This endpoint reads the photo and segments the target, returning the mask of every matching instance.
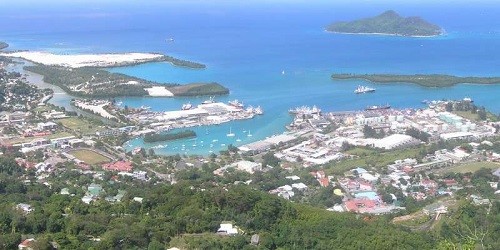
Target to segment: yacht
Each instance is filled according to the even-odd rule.
[[[202,104],[210,104],[215,103],[214,98],[215,97],[210,97],[209,99],[202,102]]]
[[[192,104],[188,102],[188,103],[183,104],[182,106],[182,110],[190,110],[192,108]]]
[[[263,111],[261,107],[259,106],[254,109],[254,113],[258,115],[262,115],[263,113]]]
[[[230,126],[230,130],[228,134],[227,133],[227,137],[234,137],[235,135],[232,131],[231,127]]]
[[[358,94],[365,93],[370,93],[376,91],[374,90],[376,89],[365,86],[358,85],[358,86],[354,91],[354,93]]]
[[[467,97],[466,97],[462,99],[464,100],[462,101],[466,102],[470,102],[470,103],[474,102],[471,98]]]
[[[244,106],[242,102],[240,102],[236,99],[232,101],[229,101],[228,103],[229,105],[239,108],[243,108],[243,106]]]

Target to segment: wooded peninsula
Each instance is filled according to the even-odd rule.
[[[388,35],[411,36],[434,36],[442,34],[442,29],[438,26],[427,21],[419,17],[403,17],[391,9],[377,16],[346,22],[336,22],[326,27],[327,32],[328,31],[340,33],[365,34],[383,34]]]
[[[219,95],[228,94],[230,90],[217,83],[192,83],[183,85],[172,83],[163,84],[142,79],[118,73],[111,73],[105,70],[93,67],[74,68],[74,69],[62,67],[42,65],[34,64],[36,65],[23,67],[23,69],[42,75],[45,82],[61,87],[62,89],[73,96],[91,98],[129,96],[145,96],[149,93],[144,89],[154,86],[162,86],[172,92],[174,96],[192,96]]]
[[[408,75],[386,74],[346,74],[332,74],[332,80],[340,80],[359,79],[368,81],[376,83],[412,83],[427,87],[447,87],[452,86],[456,84],[466,83],[473,84],[496,84],[500,83],[500,77],[462,77],[449,75],[439,74],[422,74]]]

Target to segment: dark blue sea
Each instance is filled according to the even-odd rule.
[[[210,151],[217,152],[229,144],[240,145],[283,132],[291,120],[288,109],[304,105],[316,105],[324,111],[360,110],[369,105],[389,104],[395,108],[422,107],[421,100],[473,98],[476,103],[500,114],[500,84],[491,86],[464,84],[446,88],[427,88],[409,84],[376,85],[360,81],[331,81],[330,73],[438,73],[465,76],[500,76],[500,3],[429,3],[383,4],[366,1],[355,1],[347,3],[295,2],[278,1],[271,3],[256,1],[237,3],[233,1],[189,1],[144,1],[148,3],[103,3],[92,1],[86,4],[0,4],[0,40],[10,43],[9,49],[40,50],[64,54],[118,52],[157,52],[207,64],[205,71],[175,67],[167,63],[153,63],[130,67],[116,68],[110,70],[155,81],[169,83],[208,82],[216,81],[231,89],[230,95],[215,98],[219,101],[239,100],[248,105],[261,106],[266,114],[251,120],[234,122],[222,125],[196,128],[199,137],[192,141],[169,142],[167,147],[155,149],[157,153],[170,154],[175,153],[206,154]],[[404,16],[419,16],[444,28],[446,35],[430,38],[416,38],[370,35],[347,35],[326,33],[324,27],[334,21],[349,20],[376,15],[391,8]],[[200,103],[204,98],[121,98],[122,103],[131,107],[149,106],[154,110],[178,110],[185,102]],[[352,92],[359,83],[377,88],[375,93],[367,95],[356,95]],[[139,146],[152,147],[160,144],[144,145],[140,138],[126,144],[129,149]],[[65,105],[70,97],[53,98],[56,104]],[[230,127],[237,135],[232,138],[225,137]],[[180,151],[184,143],[186,150]],[[248,130],[254,136],[248,137]]]

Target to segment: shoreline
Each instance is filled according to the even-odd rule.
[[[491,85],[500,84],[500,77],[481,77],[469,76],[463,77],[451,75],[437,74],[418,74],[410,75],[388,74],[340,74],[336,73],[331,75],[332,80],[362,80],[377,84],[384,84],[403,83],[416,84],[420,86],[434,88],[451,87],[458,84],[466,84]]]
[[[345,32],[331,31],[327,29],[323,30],[328,33],[338,34],[355,35],[365,35],[386,36],[404,37],[415,38],[430,38],[437,37],[445,35],[444,31],[440,34],[436,35],[422,36],[423,35],[417,36],[408,36],[399,34],[385,33],[361,33]]]
[[[164,59],[164,55],[156,53],[137,53],[133,52],[129,53],[122,53],[88,54],[62,55],[39,51],[23,51],[19,52],[4,52],[0,53],[0,56],[18,58],[29,61],[33,63],[50,66],[73,68],[93,67],[100,68],[130,66],[143,63],[152,62]]]

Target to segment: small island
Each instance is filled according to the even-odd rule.
[[[336,22],[326,27],[327,31],[339,33],[358,34],[370,34],[393,35],[413,37],[427,37],[441,35],[443,32],[442,28],[434,24],[428,22],[419,17],[402,17],[393,10],[389,10],[377,16],[348,22]]]
[[[422,74],[408,75],[386,74],[334,74],[331,76],[333,80],[340,80],[359,79],[368,81],[376,83],[412,83],[427,87],[448,87],[452,86],[456,84],[466,83],[471,84],[496,84],[500,83],[500,77],[462,77],[449,75],[437,74]]]
[[[0,50],[7,48],[9,45],[7,43],[3,42],[0,41]]]
[[[111,73],[105,70],[93,67],[70,68],[58,66],[50,66],[36,64],[32,66],[25,66],[23,69],[42,75],[45,82],[55,85],[61,88],[66,92],[76,97],[95,98],[117,97],[124,96],[146,96],[161,97],[184,96],[208,96],[229,94],[229,90],[217,83],[191,83],[182,85],[170,83],[158,83],[118,73]]]
[[[194,131],[190,130],[185,130],[185,131],[173,133],[158,133],[146,134],[144,137],[144,142],[149,143],[159,142],[164,141],[170,141],[174,140],[192,138],[196,137],[196,133]]]

